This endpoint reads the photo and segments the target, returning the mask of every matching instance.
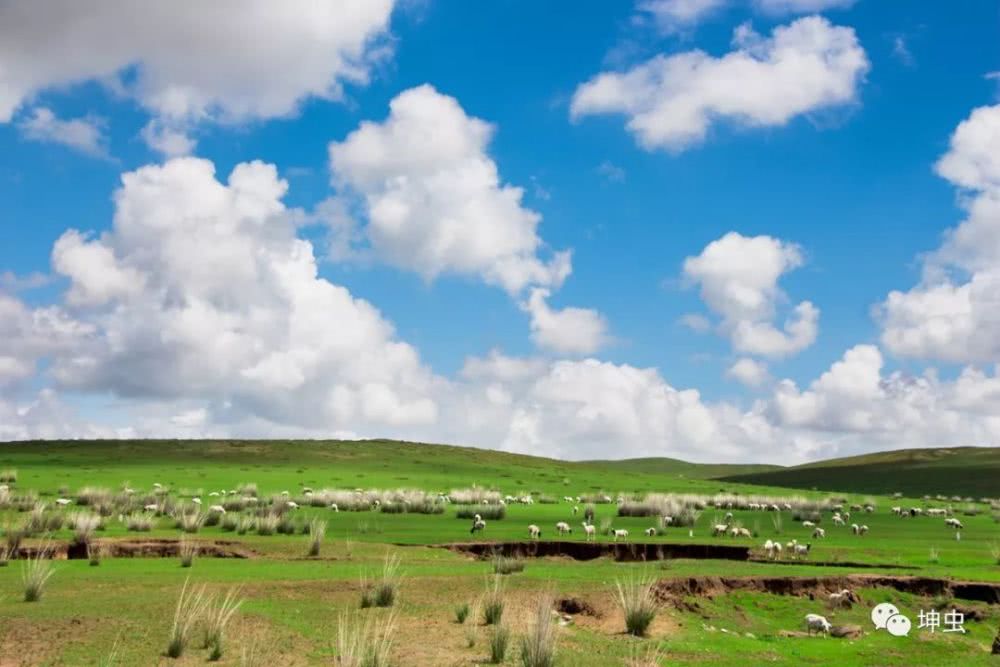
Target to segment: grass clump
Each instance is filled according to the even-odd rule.
[[[181,567],[190,568],[193,564],[199,552],[199,546],[196,542],[188,540],[181,540],[179,543],[179,554],[181,565]]]
[[[368,617],[365,621],[352,622],[348,613],[342,614],[339,620],[336,645],[337,663],[340,667],[390,667],[390,657],[396,625],[395,609],[381,619]]]
[[[935,547],[931,547],[929,551],[929,563],[936,564],[940,562],[940,553],[939,549]]]
[[[177,521],[177,527],[187,534],[197,534],[207,519],[207,515],[200,512],[183,513],[178,516]]]
[[[384,561],[380,579],[377,580],[374,587],[374,605],[378,607],[389,607],[393,605],[398,595],[401,577],[399,570],[400,561],[399,557],[387,554]]]
[[[166,653],[168,657],[176,659],[182,656],[192,638],[195,627],[202,620],[209,600],[204,587],[188,589],[189,580],[185,580],[182,590],[178,599]]]
[[[484,520],[503,520],[506,516],[506,505],[470,505],[458,508],[456,512],[456,518],[472,520],[478,514]]]
[[[280,520],[279,516],[273,513],[268,513],[257,518],[256,523],[256,531],[259,536],[269,536],[276,533]]]
[[[88,560],[90,566],[94,567],[99,566],[104,555],[104,548],[102,544],[95,542],[87,542],[86,547],[86,552]]]
[[[616,600],[624,612],[626,631],[630,634],[637,636],[646,636],[648,629],[656,615],[658,608],[653,592],[654,581],[651,577],[641,575],[622,580],[616,580]]]
[[[497,575],[492,579],[492,584],[487,580],[486,590],[483,596],[482,605],[483,620],[486,625],[494,625],[500,623],[503,613],[505,604],[503,592],[503,586],[501,577]]]
[[[308,555],[311,557],[319,557],[327,525],[326,521],[315,518],[308,524],[309,540],[309,546]]]
[[[499,554],[493,558],[493,570],[495,574],[503,575],[522,572],[525,568],[525,562],[523,559],[507,557]]]
[[[209,661],[217,661],[222,658],[224,650],[224,633],[227,624],[243,603],[243,599],[239,598],[239,587],[229,590],[218,604],[211,605],[205,614],[206,626],[205,647],[210,649]]]
[[[552,611],[553,601],[551,594],[544,594],[538,601],[536,608],[534,622],[527,634],[521,640],[520,662],[523,667],[554,667],[556,650],[556,628],[552,621]]]
[[[152,530],[154,522],[154,518],[152,516],[144,514],[133,514],[126,517],[125,520],[126,530],[133,532],[148,532]]]
[[[220,530],[224,532],[235,532],[240,524],[241,518],[233,514],[227,514],[222,516],[220,523]]]
[[[36,602],[41,599],[49,579],[54,573],[51,563],[46,557],[50,546],[40,548],[34,556],[26,559],[22,567],[22,579],[24,590],[24,602]]]
[[[497,664],[503,663],[506,657],[510,641],[510,630],[506,625],[500,624],[496,624],[490,634],[489,642],[490,652],[490,663]]]
[[[470,606],[467,602],[463,602],[455,607],[454,612],[455,619],[458,624],[464,624],[470,613]]]

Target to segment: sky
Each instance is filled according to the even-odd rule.
[[[566,3],[363,0],[279,4],[263,0],[145,4],[117,0],[0,2],[0,440],[59,438],[380,437],[459,444],[570,459],[670,456],[696,461],[791,463],[895,448],[1000,444],[1000,9],[992,2],[833,0],[654,0]]]

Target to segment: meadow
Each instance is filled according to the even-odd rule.
[[[989,651],[1000,621],[1000,600],[969,600],[919,586],[888,587],[853,578],[847,583],[860,602],[834,607],[827,598],[848,575],[886,575],[930,581],[1000,583],[1000,533],[997,502],[978,496],[957,500],[917,489],[895,498],[891,487],[868,493],[792,489],[719,480],[715,475],[768,474],[767,468],[713,468],[666,460],[639,464],[600,462],[573,463],[473,449],[399,442],[127,441],[0,443],[0,520],[7,548],[12,534],[22,538],[0,565],[0,665],[359,665],[571,665],[748,664],[884,665],[996,664]],[[627,529],[629,544],[742,546],[750,551],[747,559],[701,558],[533,558],[528,525],[541,527],[540,542],[584,543],[582,522],[590,505],[598,543],[613,543],[612,529]],[[656,499],[665,493],[673,503],[691,503],[686,525],[663,525],[659,516],[618,516],[627,507]],[[628,634],[618,587],[638,593],[646,581],[653,613],[644,633]],[[888,600],[915,622],[908,638],[874,630],[868,616],[873,605]],[[917,629],[918,610],[961,608],[968,615],[964,634]],[[181,593],[202,595],[180,657],[170,657]],[[857,637],[806,636],[803,617],[821,613],[835,626],[859,626]],[[957,532],[935,516],[898,517],[892,507],[949,508],[964,527]],[[808,556],[768,559],[761,548],[766,540],[811,544]],[[521,558],[474,557],[461,547],[486,542],[521,552]],[[460,502],[476,495],[508,501],[486,505],[484,530],[472,535],[469,515],[483,506]],[[33,565],[48,570],[38,601],[25,601],[26,577]],[[739,508],[764,497],[793,506],[776,512]],[[777,578],[800,583],[800,590],[778,595],[760,582]],[[211,635],[227,595],[235,607],[219,638]],[[712,537],[712,526],[746,527],[751,537]],[[503,605],[500,624],[486,625],[483,616],[491,598]],[[554,645],[554,662],[543,663],[528,639]],[[853,514],[843,527],[830,521],[835,503]],[[378,644],[386,648],[351,662],[351,651]],[[827,536],[815,539],[803,519],[818,519]],[[90,548],[66,557],[82,531]],[[80,528],[81,515],[100,517],[100,525]],[[387,579],[391,605],[376,604]],[[568,522],[573,533],[557,535],[556,523]],[[854,535],[851,523],[868,525],[868,534]],[[209,519],[214,504],[231,508]],[[848,509],[869,503],[874,511]]]

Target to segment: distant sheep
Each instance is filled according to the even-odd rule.
[[[812,521],[806,520],[807,521],[802,521],[802,526],[806,528],[811,528],[815,527],[816,524]]]
[[[587,541],[596,540],[596,531],[595,526],[591,524],[583,523],[583,527],[585,532],[585,540]]]
[[[556,525],[557,532],[561,535],[567,533],[571,533],[572,531],[571,527],[568,523],[564,522],[558,522]]]
[[[578,506],[574,506],[572,509],[572,512],[574,516],[578,514],[579,508]]]
[[[645,530],[644,533],[646,536],[651,537],[656,536],[658,530],[654,527],[650,527]]]
[[[824,617],[820,615],[809,613],[805,617],[807,633],[811,635],[815,632],[821,632],[827,634],[831,631],[832,627],[829,621]]]
[[[960,520],[956,518],[947,518],[944,522],[947,526],[955,528],[960,530],[964,528],[964,527]]]
[[[614,541],[616,542],[620,539],[626,541],[628,540],[629,532],[627,529],[614,529],[612,532]]]
[[[54,502],[58,505],[61,506],[65,506],[69,505],[72,501],[70,499],[64,498],[59,498]]]
[[[725,524],[715,524],[713,527],[713,536],[725,535],[728,530],[729,530],[729,526]]]
[[[225,508],[221,505],[211,505],[208,509],[208,513],[226,514]]]
[[[298,503],[294,501],[286,501],[286,506],[290,509],[298,509],[299,507]]]
[[[473,523],[470,534],[474,534],[478,531],[484,531],[486,526],[486,522],[480,518],[476,518]]]
[[[335,512],[339,512],[339,508],[337,504],[338,503],[331,503],[330,508],[331,509]]]
[[[816,527],[814,530],[812,535],[814,539],[817,538],[825,538],[825,530],[820,527]]]
[[[832,605],[837,606],[843,606],[850,607],[853,601],[851,591],[848,589],[842,589],[841,591],[832,593],[829,594],[829,600]]]
[[[533,539],[539,539],[541,535],[541,530],[539,526],[532,524],[528,526],[529,537]]]
[[[796,558],[804,557],[808,556],[811,548],[811,544],[795,544],[793,552]]]

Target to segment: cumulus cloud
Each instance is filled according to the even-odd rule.
[[[854,5],[857,0],[753,0],[754,7],[763,13],[775,15],[814,13],[835,9],[847,9]]]
[[[782,126],[801,114],[855,102],[869,63],[853,29],[833,25],[824,18],[812,15],[775,28],[770,37],[759,35],[746,24],[736,29],[733,40],[734,50],[718,58],[697,49],[668,56],[662,54],[622,72],[603,72],[577,88],[570,104],[571,117],[575,120],[589,115],[620,114],[627,116],[626,126],[643,148],[681,151],[703,141],[713,123],[722,120],[749,127]]]
[[[382,123],[365,121],[343,141],[330,143],[329,150],[333,184],[342,192],[359,198],[367,220],[364,231],[374,253],[388,264],[416,272],[429,281],[444,273],[474,276],[514,294],[529,286],[558,287],[572,270],[569,251],[556,252],[546,261],[538,257],[543,243],[536,230],[542,216],[522,205],[523,189],[502,183],[495,163],[486,151],[495,129],[487,122],[467,115],[457,101],[426,84],[403,92],[391,101],[389,117]]]
[[[115,197],[114,228],[97,239],[70,229],[54,244],[53,267],[70,281],[65,301],[89,328],[90,336],[53,361],[52,374],[62,388],[168,401],[192,398],[234,415],[251,414],[279,424],[331,429],[346,424],[374,426],[431,423],[438,412],[429,388],[436,381],[412,347],[395,339],[392,325],[369,303],[353,297],[346,289],[319,278],[311,244],[295,236],[294,215],[281,203],[287,187],[273,166],[257,162],[237,164],[224,183],[216,179],[211,161],[179,157],[160,166],[150,166],[125,174]]]
[[[573,307],[553,310],[547,303],[550,293],[547,289],[534,288],[527,299],[520,307],[531,315],[531,337],[538,347],[558,353],[574,355],[585,355],[594,353],[608,342],[607,324],[603,316],[595,310]]]
[[[725,6],[729,0],[646,0],[638,5],[639,11],[651,15],[657,26],[662,32],[669,33],[676,32],[692,26],[703,20],[709,15]]]
[[[1000,359],[1000,203],[1000,105],[977,108],[957,128],[952,136],[949,149],[936,165],[937,173],[959,188],[961,202],[967,213],[965,220],[947,233],[941,246],[923,258],[923,273],[920,283],[908,291],[892,291],[875,311],[882,328],[882,343],[896,355],[961,363],[994,362]]]
[[[366,83],[372,62],[386,52],[380,41],[387,31],[394,0],[349,0],[333,3],[277,3],[266,0],[225,0],[209,3],[138,3],[127,0],[99,0],[85,4],[68,0],[37,3],[4,3],[0,8],[0,122],[8,122],[19,107],[42,92],[88,81],[104,82],[134,98],[154,116],[176,122],[236,122],[289,115],[304,98],[340,99],[345,82]]]
[[[29,115],[18,122],[18,127],[22,135],[29,140],[48,143],[57,143],[92,157],[107,158],[107,140],[104,134],[101,120],[90,117],[65,120],[57,117],[53,111],[44,107],[35,107]]]
[[[804,301],[795,306],[780,330],[773,323],[777,305],[786,298],[778,286],[779,277],[803,264],[803,258],[799,246],[768,236],[747,237],[735,232],[731,232],[707,245],[700,255],[686,258],[683,268],[684,278],[699,286],[701,297],[711,311],[721,317],[721,330],[728,335],[735,351],[771,357],[782,357],[796,354],[814,343],[818,330],[819,311],[810,301]]]
[[[740,358],[729,367],[726,372],[727,376],[749,387],[757,387],[768,381],[770,377],[767,365],[764,363],[750,358]]]
[[[609,182],[614,183],[623,183],[626,179],[626,173],[624,169],[608,161],[604,161],[598,166],[596,171],[599,174]]]

